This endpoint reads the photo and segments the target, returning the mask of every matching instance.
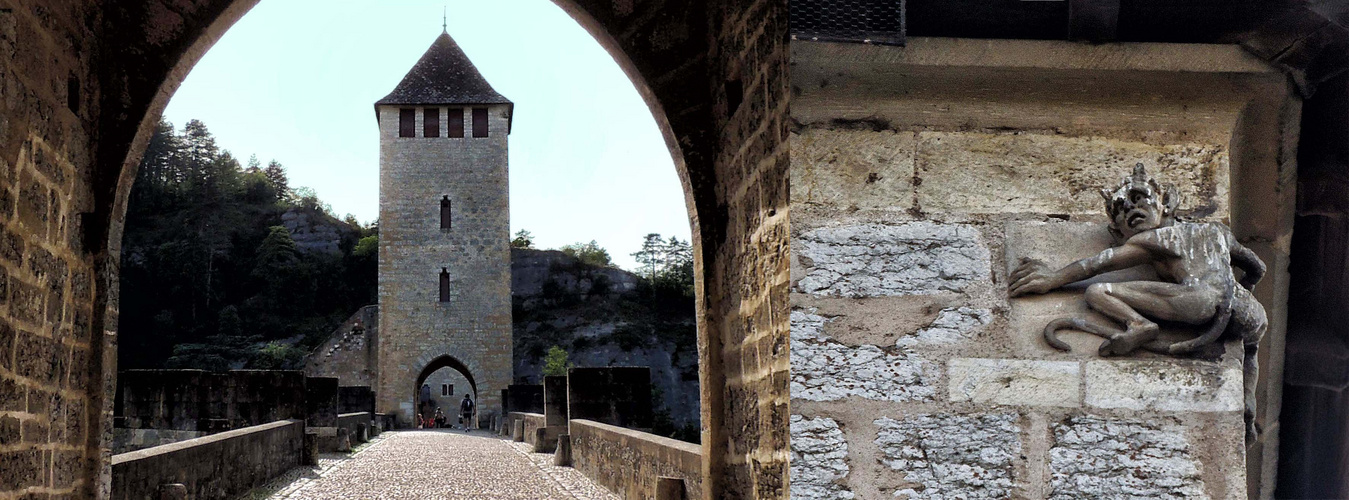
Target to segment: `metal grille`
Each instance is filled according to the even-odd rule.
[[[903,45],[905,40],[904,0],[790,0],[790,29],[793,40],[834,41],[894,45]]]

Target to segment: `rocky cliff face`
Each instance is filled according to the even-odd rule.
[[[338,256],[342,255],[341,244],[344,239],[354,238],[355,234],[349,225],[319,211],[293,208],[286,211],[281,217],[283,226],[287,229],[295,243],[298,250],[309,253],[326,253]]]
[[[699,398],[695,316],[691,300],[687,308],[672,308],[667,304],[655,304],[637,276],[620,269],[586,265],[559,251],[512,249],[512,280],[515,377],[519,383],[540,383],[544,355],[553,344],[569,352],[569,361],[576,366],[650,366],[653,386],[659,398],[656,410],[659,414],[663,405],[675,427],[697,425],[699,421]]]

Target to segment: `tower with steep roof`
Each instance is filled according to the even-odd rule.
[[[514,105],[491,87],[448,33],[441,34],[390,94],[375,103],[380,139],[379,343],[377,351],[377,412],[395,412],[402,423],[410,425],[419,406],[419,388],[432,372],[447,367],[461,372],[470,384],[464,390],[475,397],[483,426],[501,405],[501,390],[513,381],[512,358],[507,142]]]

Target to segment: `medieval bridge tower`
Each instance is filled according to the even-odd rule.
[[[507,145],[514,105],[490,86],[447,32],[441,34],[390,94],[375,103],[380,137],[379,345],[377,351],[377,412],[396,412],[404,425],[412,421],[418,389],[425,378],[440,368],[452,367],[464,375],[484,420],[500,407],[500,394],[513,380]]]

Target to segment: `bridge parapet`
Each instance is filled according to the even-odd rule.
[[[703,486],[701,446],[640,431],[583,419],[572,419],[570,423],[571,465],[585,475],[623,498],[683,498],[693,500],[703,500]]]
[[[159,498],[162,485],[181,484],[186,488],[188,498],[203,500],[234,498],[301,464],[305,428],[303,420],[291,419],[228,431],[217,434],[112,456],[112,498]]]

